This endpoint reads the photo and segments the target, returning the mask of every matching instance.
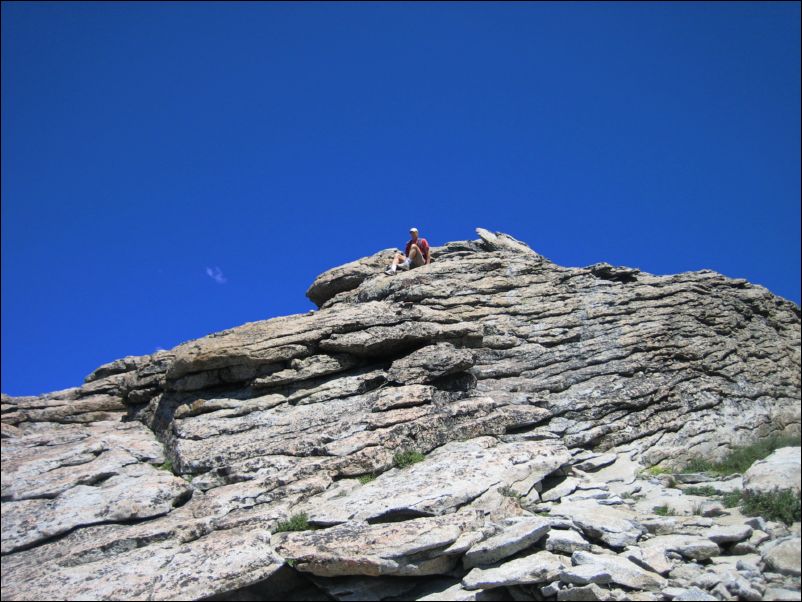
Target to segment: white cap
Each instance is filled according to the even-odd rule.
[[[412,227],[411,229],[410,227],[410,232],[416,232],[417,234],[418,230],[418,229],[414,227]]]

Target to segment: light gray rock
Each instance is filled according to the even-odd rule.
[[[415,599],[420,602],[447,602],[500,601],[506,599],[501,590],[484,590],[480,589],[472,590],[468,590],[462,587],[460,582],[446,589],[417,598]],[[363,596],[360,600],[366,600]]]
[[[111,521],[118,522],[157,517],[168,513],[191,494],[191,488],[184,480],[145,464],[129,464],[121,467],[115,475],[96,485],[75,485],[65,490],[52,499],[27,499],[5,502],[2,506],[2,552],[6,554],[67,532],[75,528]]]
[[[511,519],[510,523],[504,526],[500,532],[487,539],[476,544],[467,551],[463,558],[463,566],[468,569],[478,566],[491,564],[516,553],[529,547],[539,540],[548,532],[550,525],[548,521],[538,517],[523,517],[515,519]]]
[[[711,590],[710,594],[715,596],[719,600],[733,600],[734,598],[723,584],[719,583],[716,587]]]
[[[512,585],[527,585],[554,581],[565,566],[559,557],[546,551],[540,551],[530,555],[506,562],[497,567],[484,569],[480,568],[473,568],[462,580],[463,586],[468,589],[490,589]]]
[[[575,465],[575,468],[587,472],[591,472],[596,471],[615,462],[617,458],[616,454],[609,453],[596,456]]]
[[[743,524],[735,524],[731,525],[717,526],[710,529],[706,534],[709,539],[717,544],[725,544],[739,542],[749,539],[753,532],[750,526]]]
[[[642,548],[648,548],[656,550],[669,551],[677,552],[687,559],[698,561],[704,561],[720,554],[720,549],[718,545],[705,537],[689,535],[662,535],[654,537],[643,543]]]
[[[589,537],[599,540],[612,547],[621,548],[635,544],[645,529],[636,522],[634,514],[623,510],[601,505],[591,500],[584,500],[567,505],[562,504],[552,509],[552,515],[565,517],[573,521]]]
[[[362,522],[350,522],[323,530],[280,533],[274,535],[272,542],[274,549],[283,557],[294,561],[296,570],[324,577],[351,575],[377,576],[381,575],[410,576],[445,574],[453,569],[457,561],[456,557],[440,555],[439,551],[455,542],[462,532],[474,524],[477,518],[472,515],[412,519],[396,523],[372,525]]]
[[[340,293],[352,290],[365,281],[379,273],[391,263],[397,249],[388,248],[369,257],[365,257],[327,271],[318,276],[306,292],[306,296],[319,307],[328,300]]]
[[[559,591],[564,587],[561,581],[556,581],[540,588],[540,592],[542,596],[547,597],[556,596]]]
[[[644,569],[666,576],[673,567],[673,563],[668,559],[665,549],[658,547],[629,547],[622,555]]]
[[[388,379],[395,382],[411,384],[418,384],[430,382],[447,375],[468,370],[473,364],[473,355],[470,350],[457,348],[452,344],[447,342],[441,342],[414,350],[413,352],[393,362],[387,374]]]
[[[764,595],[766,600],[771,600],[785,602],[798,602],[800,599],[800,591],[786,588],[772,587],[768,587]]]
[[[96,599],[152,599],[156,600],[199,599],[222,590],[231,591],[267,579],[283,565],[283,561],[269,548],[270,534],[267,530],[250,527],[219,532],[203,537],[185,532],[186,539],[148,543],[146,539],[119,540],[114,548],[96,548],[96,554],[72,558],[80,562],[63,563],[63,555],[48,565],[26,562],[18,553],[4,558],[3,595],[5,599],[80,599],[86,597],[86,592],[93,592]],[[26,577],[27,582],[8,579],[9,573]]]
[[[587,551],[591,549],[591,544],[587,541],[578,533],[571,529],[552,529],[547,534],[544,540],[546,550],[551,552],[569,555],[578,550]]]
[[[572,562],[576,565],[583,565],[587,564],[599,566],[608,572],[612,582],[633,589],[656,591],[668,585],[666,580],[654,573],[642,569],[626,558],[619,556],[604,554],[593,554],[589,552],[577,551],[572,556]]]
[[[584,585],[561,589],[557,594],[557,600],[562,601],[604,601],[613,599],[610,593],[599,586],[595,584]]]
[[[743,489],[748,492],[763,493],[775,490],[790,489],[800,492],[800,475],[802,468],[800,457],[800,447],[785,447],[774,451],[767,458],[754,462],[743,476]]]
[[[479,230],[479,238],[432,248],[433,263],[389,277],[382,273],[392,248],[321,274],[308,293],[320,310],[243,324],[151,355],[123,358],[95,369],[83,385],[38,396],[2,397],[3,551],[3,598],[93,599],[222,597],[258,582],[265,587],[287,573],[264,533],[295,514],[306,511],[315,526],[338,526],[284,537],[308,556],[307,567],[344,578],[389,575],[382,580],[442,574],[456,567],[466,551],[508,519],[541,509],[592,539],[591,551],[638,545],[646,533],[698,536],[706,527],[689,507],[686,517],[649,518],[657,484],[635,478],[642,466],[678,467],[695,455],[719,460],[730,448],[777,434],[797,434],[800,426],[800,308],[760,287],[706,270],[663,277],[601,263],[582,268],[559,267],[508,235]],[[599,499],[565,504],[567,493],[541,503],[544,476],[556,473],[581,480],[575,493]],[[314,548],[327,533],[343,534],[343,547],[329,557],[315,556]],[[395,454],[410,449],[426,455],[426,461],[401,470],[394,469]],[[592,584],[559,592],[564,596],[597,595]],[[792,532],[772,523],[761,530],[776,539]],[[375,534],[398,528],[386,538],[392,547],[380,551]],[[510,586],[510,596],[538,595],[526,585]],[[420,535],[415,520],[444,520]],[[571,473],[571,462],[596,471]],[[416,553],[416,540],[437,544]],[[468,509],[481,519],[460,523]],[[657,595],[629,590],[632,599]],[[623,591],[600,592],[604,596],[625,597]]]
[[[603,566],[592,564],[586,564],[571,567],[564,569],[560,574],[560,580],[565,583],[576,585],[586,585],[592,583],[604,584],[612,582],[612,577]]]
[[[770,542],[761,546],[761,555],[767,566],[773,570],[786,575],[800,576],[800,563],[802,560],[802,542],[799,537],[790,537]]]
[[[388,388],[377,391],[373,398],[371,409],[374,412],[379,412],[416,406],[427,404],[434,400],[436,388],[426,385],[415,384],[406,386]]]
[[[555,501],[574,492],[577,488],[579,484],[579,479],[572,477],[568,477],[555,486],[541,493],[540,497],[544,502]]]
[[[699,514],[704,517],[715,517],[729,514],[721,502],[709,500],[705,500],[699,507]]]
[[[694,578],[691,584],[706,590],[711,590],[722,581],[722,576],[714,572],[705,572]]]
[[[542,479],[567,461],[568,455],[561,443],[549,441],[535,442],[499,443],[495,438],[485,437],[462,442],[452,442],[436,450],[421,462],[402,469],[390,470],[371,482],[342,496],[323,503],[313,502],[306,510],[312,520],[322,524],[333,524],[350,520],[385,520],[393,516],[414,516],[437,515],[449,512],[477,498],[491,487],[509,486],[518,481],[533,477]],[[546,523],[542,523],[545,533]]]
[[[756,531],[760,531],[765,532],[767,529],[767,524],[764,518],[757,516],[759,517],[752,517],[745,519],[744,523],[752,527]]]
[[[734,576],[734,578],[728,579],[724,584],[729,592],[738,599],[747,601],[756,602],[763,600],[762,594],[759,590],[752,586],[749,581],[739,576]]]
[[[716,597],[697,587],[690,587],[672,597],[672,599],[676,601],[714,601],[719,599]]]

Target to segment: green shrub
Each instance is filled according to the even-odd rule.
[[[744,492],[741,503],[741,512],[748,516],[760,516],[771,521],[780,521],[788,525],[800,520],[801,510],[800,493],[793,490],[776,490],[765,493],[756,493]]]
[[[361,484],[365,484],[372,481],[376,479],[376,475],[372,473],[364,475],[358,477],[358,479]]]
[[[741,490],[737,490],[725,493],[721,496],[721,500],[723,504],[726,508],[732,508],[738,506],[740,503],[742,498],[742,494]]]
[[[288,521],[281,521],[277,524],[275,532],[276,533],[291,531],[301,531],[310,529],[307,513],[293,515]]]
[[[801,441],[800,436],[774,436],[746,446],[736,447],[732,449],[728,455],[719,462],[715,463],[703,458],[692,458],[681,471],[685,473],[702,472],[710,472],[722,475],[741,473],[745,472],[754,462],[765,458],[777,449],[790,446],[799,446]]]
[[[519,501],[525,496],[520,493],[515,491],[509,486],[504,486],[500,488],[499,487],[498,491],[501,495],[515,499]]]
[[[714,464],[703,458],[698,457],[692,458],[689,461],[679,472],[686,473],[694,473],[709,472],[714,470]]]
[[[653,512],[659,516],[674,516],[676,513],[666,505],[658,506],[653,508]]]
[[[397,468],[401,469],[424,460],[425,456],[419,452],[415,451],[404,451],[396,453],[393,459],[393,463]]]
[[[667,474],[673,472],[669,469],[664,467],[657,466],[653,466],[648,468],[643,472],[651,476],[658,476],[663,474]]]
[[[714,496],[718,494],[717,490],[710,486],[706,485],[707,486],[695,486],[687,487],[683,489],[683,493],[687,495],[706,496]]]

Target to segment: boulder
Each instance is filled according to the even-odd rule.
[[[770,542],[761,546],[761,555],[764,561],[769,568],[777,572],[798,577],[800,576],[800,569],[802,542],[799,537],[789,537]]]
[[[753,493],[766,493],[774,490],[789,489],[800,492],[800,473],[802,469],[800,462],[800,447],[786,447],[776,450],[766,458],[755,462],[743,475],[743,486],[745,491]]]
[[[559,557],[546,551],[540,551],[529,555],[506,562],[497,567],[484,569],[480,568],[473,568],[462,580],[463,586],[468,589],[490,589],[513,585],[526,585],[549,582],[558,578],[565,565]]]
[[[716,543],[705,537],[690,535],[672,534],[674,535],[662,535],[654,537],[643,543],[641,547],[646,549],[676,552],[687,559],[697,561],[704,561],[720,554],[720,548]]]
[[[643,571],[674,572],[699,562],[722,567],[717,545],[705,536],[714,521],[693,514],[704,498],[691,499],[684,516],[652,517],[657,498],[690,498],[637,475],[643,466],[676,467],[699,455],[717,459],[729,448],[776,434],[796,435],[800,424],[800,308],[760,287],[707,270],[656,276],[632,268],[601,263],[582,268],[557,266],[511,236],[479,229],[479,240],[456,241],[432,249],[433,263],[389,277],[382,273],[392,248],[321,274],[308,291],[318,310],[243,324],[146,356],[131,356],[102,365],[80,386],[36,396],[2,396],[3,597],[9,599],[282,598],[292,575],[311,596],[384,591],[411,598],[450,592],[455,597],[536,597],[559,580],[563,554],[624,552],[621,560]],[[557,598],[655,598],[657,590],[607,589],[591,583],[553,588]],[[718,533],[727,552],[757,550],[771,554],[763,535],[733,543],[734,534]],[[468,552],[496,562],[471,569],[471,591],[453,575]],[[532,512],[548,514],[549,534],[511,528],[522,516],[534,524]],[[770,521],[758,529],[774,540],[799,533]],[[417,451],[425,460],[402,468],[394,465],[403,451]],[[763,586],[744,573],[749,586],[732,579],[741,596],[751,596]],[[301,526],[306,513],[307,531],[269,534],[286,521]],[[790,577],[771,569],[778,588]],[[733,595],[719,582],[717,596]]]
[[[635,544],[646,529],[638,524],[633,513],[599,504],[592,500],[583,500],[567,505],[559,505],[552,510],[552,515],[564,517],[573,521],[588,537],[601,541],[610,547],[619,548]]]
[[[667,585],[666,580],[654,573],[645,570],[639,567],[625,557],[606,554],[594,554],[589,552],[577,551],[572,555],[571,559],[574,565],[591,565],[604,569],[610,576],[610,581],[619,585],[633,589],[654,591],[659,590]]]
[[[508,486],[525,479],[536,477],[530,486],[557,469],[567,461],[568,455],[562,444],[550,441],[501,443],[489,436],[462,442],[453,442],[441,447],[420,462],[402,469],[393,469],[382,474],[375,480],[338,498],[321,503],[310,504],[307,511],[311,520],[319,524],[333,524],[350,520],[387,521],[395,518],[445,514],[477,498],[490,488]]]
[[[710,529],[706,535],[710,540],[719,545],[739,542],[749,539],[753,532],[750,526],[743,524],[736,524],[732,525],[726,525],[716,526]]]
[[[359,259],[326,271],[318,276],[306,292],[306,296],[319,307],[337,294],[355,289],[366,280],[382,273],[384,269],[390,265],[397,250],[390,248],[378,252],[371,256]]]
[[[446,574],[454,568],[458,557],[445,555],[440,553],[457,540],[462,532],[476,522],[476,517],[471,515],[412,519],[402,522],[372,525],[362,522],[349,522],[326,529],[297,532],[276,533],[271,543],[278,554],[293,561],[296,570],[324,577],[333,577],[347,575],[383,576],[416,576]]]
[[[521,517],[508,520],[508,524],[503,527],[500,532],[472,546],[465,554],[463,558],[463,566],[468,569],[478,566],[491,564],[516,553],[529,547],[542,538],[549,530],[549,522],[539,517]]]

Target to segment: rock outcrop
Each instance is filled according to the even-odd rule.
[[[603,263],[576,269],[558,266],[508,235],[477,229],[480,239],[432,248],[432,265],[388,276],[381,272],[394,250],[387,250],[321,274],[306,293],[319,310],[245,324],[149,356],[124,358],[97,368],[82,386],[37,397],[2,397],[2,593],[4,599],[197,599],[201,598],[324,599],[691,599],[695,595],[748,599],[799,594],[799,529],[773,525],[756,530],[737,511],[638,476],[644,467],[675,468],[696,455],[718,460],[732,447],[775,435],[800,433],[800,307],[759,287],[705,270],[664,277]],[[283,531],[286,520],[303,514],[307,522],[299,532]],[[670,507],[675,516],[655,516],[654,506]],[[404,457],[421,461],[405,467]]]

